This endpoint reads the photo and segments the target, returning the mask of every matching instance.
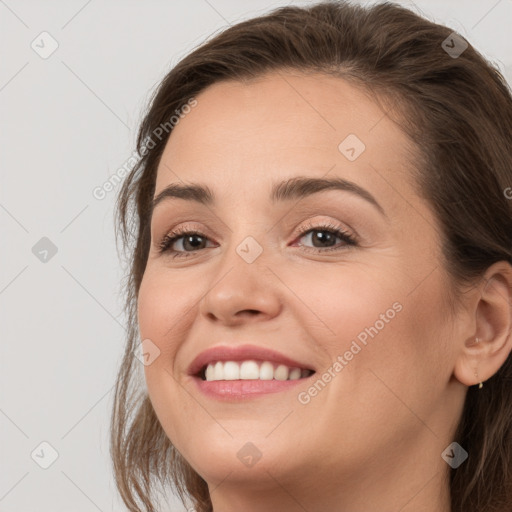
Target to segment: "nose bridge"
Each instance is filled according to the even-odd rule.
[[[238,183],[237,194],[234,188],[224,197],[224,204],[230,204],[229,208],[220,210],[217,215],[224,224],[225,232],[223,239],[224,248],[221,253],[220,269],[217,278],[219,278],[228,271],[233,272],[240,276],[246,275],[246,280],[255,276],[259,273],[270,274],[265,268],[272,260],[270,252],[271,247],[276,247],[275,238],[277,231],[271,228],[275,222],[272,218],[268,203],[266,201],[266,191],[258,198],[256,191],[251,194],[251,178],[247,178],[245,185]],[[253,182],[252,189],[256,186]],[[249,283],[240,283],[244,285]]]
[[[269,262],[269,254],[264,239],[266,230],[260,225],[260,229],[254,229],[254,224],[249,225],[244,222],[238,222],[231,230],[230,239],[227,250],[223,252],[210,288],[201,301],[201,309],[203,314],[228,322],[238,318],[240,312],[262,313],[266,317],[271,317],[277,314],[280,308],[281,302],[277,288],[278,281],[273,282],[272,273],[268,270]]]
[[[246,264],[251,265],[255,262],[261,259],[268,247],[269,238],[272,234],[270,221],[266,207],[258,206],[258,202],[256,198],[249,199],[244,188],[244,193],[236,201],[235,198],[231,201],[232,207],[223,220],[224,220],[229,229],[228,244],[235,254],[227,255],[227,260],[239,261],[233,256],[237,255],[240,260]]]
[[[240,226],[232,230],[229,241],[226,248],[222,253],[220,266],[221,268],[219,278],[223,275],[227,276],[226,272],[233,273],[240,279],[239,286],[246,289],[251,288],[260,281],[264,274],[268,274],[265,270],[269,262],[269,255],[268,241],[264,229],[257,230],[246,226],[247,227]]]

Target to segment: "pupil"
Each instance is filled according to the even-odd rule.
[[[187,242],[191,244],[194,249],[196,249],[198,244],[193,242],[194,239],[199,239],[199,246],[201,243],[201,239],[202,237],[198,235],[191,235],[187,237],[186,236],[185,242]],[[185,244],[184,245],[185,247]]]
[[[319,241],[325,243],[326,239],[328,240],[334,236],[330,233],[325,231],[319,231],[315,232],[317,233],[313,238],[314,243],[315,241],[315,239],[319,239]],[[324,235],[321,234],[323,233]]]

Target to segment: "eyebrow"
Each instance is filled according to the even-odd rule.
[[[370,192],[353,182],[340,178],[312,178],[299,176],[274,184],[271,191],[270,198],[272,203],[297,199],[302,199],[325,190],[341,190],[356,194],[374,206],[387,219],[387,215],[382,207]],[[214,205],[216,201],[214,192],[206,185],[200,184],[188,184],[184,185],[176,183],[172,183],[165,188],[153,199],[151,211],[152,214],[158,204],[165,200],[175,198],[197,202],[208,206]]]

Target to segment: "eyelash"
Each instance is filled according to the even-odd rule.
[[[346,246],[327,248],[305,248],[306,252],[312,252],[317,254],[332,251],[341,250],[345,247],[357,246],[357,241],[355,237],[347,232],[336,226],[331,224],[312,225],[310,224],[301,230],[297,236],[301,238],[312,231],[324,231],[334,235],[341,239],[345,242]],[[187,235],[195,235],[203,238],[207,238],[203,233],[196,231],[187,229],[187,227],[181,227],[165,235],[159,244],[159,254],[169,252],[172,258],[181,258],[189,256],[198,251],[176,251],[171,249],[172,245],[179,239]]]

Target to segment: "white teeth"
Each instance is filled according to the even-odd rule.
[[[254,361],[244,361],[240,366],[240,379],[245,380],[250,380],[259,379],[259,369],[258,364]],[[224,364],[232,364],[238,366],[238,363],[234,362],[228,362]]]
[[[233,362],[228,362],[224,363],[224,380],[238,380],[240,377],[240,369],[239,365]]]
[[[288,379],[289,371],[288,367],[284,365],[279,365],[274,372],[274,378],[277,380],[282,380],[280,381],[286,380]]]
[[[212,380],[223,380],[224,378],[223,364],[222,362],[218,362],[215,364],[214,371],[214,379]]]
[[[274,369],[272,363],[266,361],[261,364],[259,371],[259,379],[262,380],[272,380],[274,376]]]
[[[285,365],[279,365],[275,368],[271,362],[265,361],[260,364],[253,360],[248,360],[242,362],[228,361],[224,362],[220,361],[207,365],[205,376],[207,381],[230,380],[270,380],[274,379],[283,381],[288,380],[295,380],[310,376],[310,371],[305,369],[295,368],[290,368]]]

